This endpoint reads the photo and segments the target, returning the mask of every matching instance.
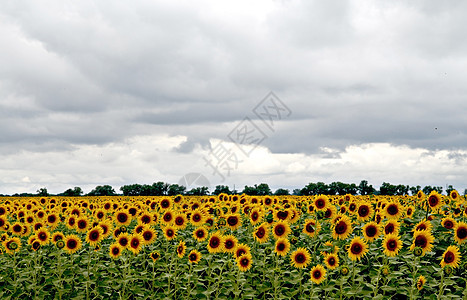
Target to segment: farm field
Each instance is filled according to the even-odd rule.
[[[467,202],[455,189],[448,195],[418,192],[416,196],[355,196],[351,195],[281,196],[257,196],[221,194],[217,196],[69,197],[0,198],[0,233],[1,237],[0,272],[0,299],[293,299],[467,299],[466,278]]]

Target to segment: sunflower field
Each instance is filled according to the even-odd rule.
[[[351,195],[281,196],[257,196],[221,194],[217,196],[71,197],[0,198],[0,299],[327,299],[467,299],[466,279],[467,199],[454,191],[447,196],[433,192],[427,195],[420,191],[415,196],[355,196]]]

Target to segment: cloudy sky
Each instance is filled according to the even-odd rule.
[[[0,193],[33,192],[42,187],[55,194],[78,185],[87,193],[97,185],[110,184],[117,190],[124,184],[162,182],[177,183],[188,173],[202,173],[212,186],[224,184],[241,190],[245,185],[266,182],[273,188],[300,188],[310,182],[359,182],[364,178],[377,188],[383,181],[397,184],[445,186],[450,183],[462,193],[467,186],[467,41],[465,37],[467,2],[463,1],[236,1],[47,1],[26,1],[4,0],[0,7]]]

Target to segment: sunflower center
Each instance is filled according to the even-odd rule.
[[[247,258],[242,258],[240,262],[243,267],[244,267],[248,266],[249,262],[249,259]]]
[[[315,270],[313,273],[313,277],[316,279],[320,279],[322,275],[320,270]]]
[[[161,203],[161,207],[164,209],[168,208],[170,204],[171,203],[167,200],[162,200]]]
[[[306,231],[310,233],[314,233],[315,231],[315,229],[314,229],[312,224],[310,223],[308,224],[307,224],[305,228],[306,228]]]
[[[39,233],[38,237],[41,241],[45,241],[47,238],[47,234],[43,232]]]
[[[261,239],[262,238],[265,236],[265,232],[266,233],[264,228],[262,227],[261,227],[257,230],[256,235],[257,237]]]
[[[398,214],[399,211],[397,205],[393,204],[392,204],[387,207],[387,212],[391,215],[393,216]]]
[[[16,232],[21,232],[22,230],[22,226],[18,225],[14,225],[16,226],[13,226],[13,231]]]
[[[236,226],[238,223],[238,218],[234,216],[229,216],[227,219],[227,223],[231,226]]]
[[[211,248],[215,248],[219,247],[220,243],[220,241],[217,237],[213,237],[213,239],[212,237],[209,243]]]
[[[69,240],[67,243],[67,247],[70,249],[75,249],[77,246],[77,241],[73,240]]]
[[[429,197],[428,201],[430,206],[433,207],[437,205],[438,203],[439,202],[437,197],[433,195]]]
[[[397,242],[394,240],[390,240],[389,242],[388,240],[387,246],[388,250],[393,251],[397,248]]]
[[[145,215],[141,218],[141,219],[144,224],[146,224],[150,223],[151,219],[149,216]]]
[[[286,247],[287,246],[283,243],[279,243],[277,246],[277,250],[280,251],[284,251]]]
[[[168,237],[172,237],[174,235],[174,231],[172,229],[168,229],[170,230],[167,230],[167,235]]]
[[[457,230],[457,234],[458,238],[462,240],[463,239],[467,238],[467,228],[463,227],[462,227]]]
[[[282,236],[285,232],[285,227],[282,225],[278,225],[277,227],[276,225],[275,232],[277,236]]]
[[[328,264],[331,266],[334,266],[336,263],[336,261],[334,257],[330,257],[328,260]]]
[[[97,231],[92,231],[90,235],[90,240],[93,241],[97,240],[99,237],[99,232]]]
[[[347,230],[347,224],[343,221],[339,221],[335,228],[335,232],[338,234],[344,234]]]
[[[184,224],[184,219],[181,217],[177,217],[175,221],[176,224],[179,225],[179,226]]]
[[[152,232],[148,231],[147,231],[143,233],[143,238],[147,241],[151,240],[151,239],[153,236]]]
[[[82,229],[86,228],[87,224],[86,221],[82,220],[81,219],[78,223],[78,228]]]
[[[444,255],[444,260],[447,264],[451,263],[455,260],[455,256],[453,252],[449,251]]]
[[[253,221],[256,221],[259,217],[258,213],[256,212],[254,212],[251,217]]]
[[[417,230],[421,231],[426,229],[427,228],[425,224],[420,224],[417,228]]]
[[[190,261],[195,261],[197,259],[197,255],[193,253],[193,255],[192,253],[189,257]]]
[[[359,243],[356,243],[351,246],[351,253],[355,255],[356,255],[360,254],[363,250],[362,244],[361,246]]]
[[[112,247],[112,254],[114,255],[118,255],[120,253],[120,249],[118,247],[114,247],[113,249]]]
[[[390,223],[391,224],[387,224],[385,228],[385,233],[388,234],[393,233],[395,229],[394,225]]]
[[[377,231],[376,227],[374,226],[368,226],[365,231],[367,236],[370,237],[374,237],[376,235]]]
[[[423,236],[418,236],[415,241],[415,246],[417,246],[423,249],[427,246],[428,242],[426,238]]]
[[[367,206],[363,205],[364,206],[360,206],[358,210],[358,213],[360,217],[366,217],[369,213],[369,208]]]
[[[204,232],[202,230],[198,230],[196,233],[196,236],[199,238],[203,238],[204,236]]]
[[[234,246],[234,242],[231,240],[227,240],[225,243],[226,250],[227,249],[232,249]]]
[[[122,238],[119,240],[119,244],[125,247],[128,243],[128,239],[124,238]]]
[[[305,262],[306,260],[306,258],[304,254],[300,253],[296,255],[295,260],[298,264],[299,262],[300,264]]]
[[[446,229],[452,229],[454,226],[453,222],[448,220],[449,221],[445,221],[444,226]]]
[[[324,200],[320,199],[318,199],[315,203],[316,207],[319,209],[320,209],[324,208],[326,203],[325,202]]]
[[[172,219],[172,215],[170,213],[166,213],[168,214],[165,214],[163,219],[164,219],[165,222],[170,222]]]
[[[120,223],[124,223],[127,222],[128,218],[128,217],[125,213],[121,213],[119,214],[118,214],[117,218]]]

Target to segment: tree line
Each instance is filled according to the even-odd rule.
[[[273,192],[267,183],[256,184],[252,186],[245,186],[242,191],[235,190],[226,185],[217,185],[211,193],[208,187],[195,187],[189,190],[185,186],[177,184],[171,184],[159,181],[152,184],[136,184],[124,185],[120,187],[121,193],[117,193],[111,185],[100,185],[95,187],[91,192],[84,194],[83,190],[79,187],[70,188],[62,193],[54,195],[48,193],[47,188],[40,188],[35,194],[29,193],[15,194],[10,196],[21,197],[44,196],[113,196],[117,195],[132,196],[172,196],[180,194],[183,195],[196,195],[200,196],[209,195],[217,195],[222,193],[231,194],[266,195],[316,195],[320,194],[333,195],[343,195],[347,194],[358,195],[402,195],[415,194],[420,190],[427,194],[434,190],[441,194],[443,193],[443,186],[412,186],[399,184],[395,185],[384,181],[377,191],[367,180],[362,180],[358,185],[354,183],[333,182],[329,184],[322,182],[311,182],[301,189],[295,189],[292,191],[282,188],[277,189]],[[448,185],[445,191],[447,196],[454,189],[452,185]],[[467,194],[466,188],[463,195]]]

